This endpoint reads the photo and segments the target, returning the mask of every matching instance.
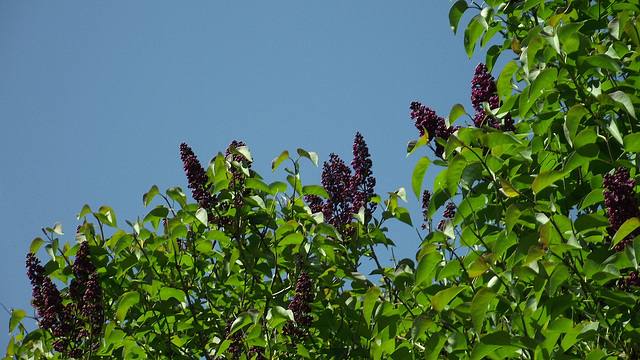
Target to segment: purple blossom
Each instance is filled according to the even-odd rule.
[[[89,259],[90,253],[87,241],[80,244],[72,269],[74,277],[69,287],[66,303],[56,286],[49,277],[45,275],[45,270],[32,252],[27,255],[27,274],[31,281],[33,289],[33,304],[38,311],[39,323],[41,328],[50,331],[54,338],[53,346],[55,351],[62,353],[71,358],[79,358],[83,356],[85,350],[82,346],[93,351],[99,347],[99,335],[104,321],[101,285],[94,266]]]
[[[352,213],[357,213],[363,206],[365,210],[365,221],[369,221],[378,204],[371,201],[371,197],[375,196],[374,189],[376,182],[371,169],[372,163],[367,145],[361,133],[356,133],[353,148],[354,157],[351,163],[353,170],[336,154],[330,154],[328,161],[323,163],[322,184],[329,197],[327,200],[315,195],[307,195],[305,198],[312,212],[322,212],[326,222],[336,227],[344,237],[350,237],[355,229],[346,226],[352,222]]]
[[[296,289],[296,293],[288,308],[290,310],[294,313],[295,324],[291,322],[288,322],[283,329],[283,334],[290,336],[293,341],[300,340],[306,335],[307,329],[312,325],[313,317],[311,314],[312,310],[310,304],[314,299],[313,288],[313,284],[309,276],[308,271],[301,271],[297,281]]]
[[[241,331],[237,331],[231,334],[231,329],[234,319],[228,319],[225,326],[226,334],[225,338],[232,341],[227,350],[227,352],[236,358],[240,358],[243,352],[243,336]]]
[[[432,109],[423,105],[419,102],[413,101],[410,106],[411,112],[411,119],[415,119],[415,125],[418,130],[421,137],[427,133],[429,142],[430,141],[437,137],[446,141],[455,131],[459,129],[459,126],[455,127],[449,126],[447,127],[444,119],[436,114]],[[444,151],[444,147],[440,144],[436,142],[436,147],[434,151],[437,156],[442,158]]]
[[[443,230],[446,219],[452,219],[455,217],[456,213],[456,208],[454,203],[452,202],[448,202],[446,206],[445,210],[443,213],[443,219],[439,222],[438,226],[437,226],[439,230]]]
[[[428,220],[428,210],[430,203],[432,194],[429,190],[424,190],[422,194],[422,206],[423,222],[422,227],[423,231],[427,227],[426,223]]]
[[[210,193],[207,186],[208,178],[205,170],[190,147],[185,143],[181,143],[180,148],[180,152],[184,170],[185,170],[188,181],[188,187],[192,189],[192,197],[198,202],[200,206],[206,209],[210,209],[214,203],[215,199]]]
[[[490,116],[488,116],[483,105],[484,102],[488,103],[490,109],[496,109],[500,107],[501,103],[497,94],[497,88],[494,77],[491,74],[485,64],[481,63],[476,67],[472,80],[471,95],[472,104],[476,112],[473,120],[475,126],[480,128],[485,125],[492,127],[499,130],[508,131],[515,131],[514,121],[509,113],[504,117],[504,124]]]
[[[638,199],[636,198],[634,188],[636,184],[636,180],[630,178],[630,174],[628,169],[623,167],[619,167],[614,174],[604,174],[603,186],[608,189],[603,191],[605,199],[605,204],[611,226],[609,230],[612,237],[623,223],[629,219],[635,217],[639,217],[640,213],[638,206]],[[626,244],[630,242],[635,236],[640,235],[640,231],[637,230],[625,238],[616,245],[616,251],[623,251]]]
[[[608,233],[613,237],[624,222],[633,217],[639,217],[640,211],[635,191],[636,180],[631,178],[629,169],[620,166],[613,174],[608,173],[604,175],[603,186],[608,189],[603,191],[605,199],[605,204],[611,226]],[[632,287],[640,287],[640,279],[638,271],[627,270],[621,272],[629,275],[624,275],[622,279],[618,280],[619,287],[625,291],[630,291]],[[636,237],[640,235],[640,228],[636,230],[616,244],[616,252],[622,252],[629,243]]]
[[[353,149],[353,160],[351,163],[354,172],[350,182],[350,188],[354,195],[352,207],[352,212],[357,213],[361,207],[365,207],[365,215],[367,219],[370,219],[378,204],[368,201],[375,195],[374,188],[376,184],[376,180],[372,175],[372,162],[366,142],[361,134],[357,132],[354,140]]]

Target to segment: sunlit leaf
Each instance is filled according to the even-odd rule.
[[[152,199],[158,194],[159,194],[159,190],[157,186],[155,185],[153,185],[149,191],[143,195],[143,205],[144,203],[145,207],[148,206]],[[79,218],[81,217],[79,214]],[[84,208],[83,211],[84,213]]]
[[[435,296],[431,299],[431,303],[433,307],[436,311],[441,312],[450,301],[458,295],[466,287],[462,286],[453,286],[446,289],[437,292]]]
[[[495,298],[496,294],[492,289],[487,287],[479,290],[474,296],[471,302],[470,308],[472,321],[477,332],[481,332],[482,326],[484,322],[486,312],[487,312],[490,302]]]
[[[431,163],[431,160],[425,156],[420,159],[416,165],[413,171],[412,178],[412,188],[417,198],[420,199],[421,197],[421,189],[423,180],[427,169]]]
[[[273,160],[271,165],[273,173],[275,171],[283,161],[290,158],[289,153],[287,150],[284,150],[279,156],[274,159]]]
[[[449,18],[450,26],[455,36],[457,32],[458,25],[461,18],[463,14],[468,8],[467,2],[464,0],[458,0],[450,9],[449,14]]]
[[[532,185],[532,189],[536,194],[555,182],[563,178],[566,175],[562,172],[558,171],[544,171],[537,175]]]
[[[374,286],[369,288],[366,293],[364,299],[363,305],[364,313],[364,318],[368,326],[372,325],[371,324],[371,318],[374,308],[379,296],[380,296],[381,292],[380,288]]]
[[[617,231],[613,238],[611,242],[611,248],[614,248],[618,243],[624,239],[630,234],[636,230],[640,225],[640,220],[636,216],[625,221],[620,227]]]

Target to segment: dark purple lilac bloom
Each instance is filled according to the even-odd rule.
[[[354,171],[350,181],[350,187],[353,194],[352,212],[357,213],[361,207],[365,207],[365,215],[367,219],[370,219],[378,204],[368,201],[375,195],[374,188],[376,184],[376,180],[372,175],[372,162],[366,142],[361,134],[357,132],[354,140],[353,151],[353,158],[351,165]]]
[[[508,131],[515,131],[514,121],[509,113],[505,116],[503,124],[492,117],[487,115],[483,105],[484,102],[488,103],[490,109],[496,109],[500,107],[501,103],[497,94],[497,88],[494,77],[491,74],[485,64],[481,63],[476,67],[472,80],[471,95],[472,104],[476,112],[474,119],[474,125],[479,128],[485,125],[492,127],[499,130]]]
[[[454,203],[452,202],[448,202],[444,211],[443,214],[444,219],[443,219],[439,222],[438,227],[439,230],[443,230],[446,219],[453,219],[455,216],[456,212],[456,208]]]
[[[619,167],[614,174],[604,174],[603,185],[607,190],[603,191],[605,199],[605,204],[611,226],[609,230],[611,236],[613,236],[624,222],[633,217],[639,217],[640,213],[638,206],[638,200],[634,189],[636,184],[636,180],[630,178],[630,174],[628,169],[623,167]],[[623,251],[627,243],[636,236],[640,234],[640,230],[637,230],[626,238],[619,242],[616,246],[616,251]]]
[[[210,193],[207,186],[208,178],[205,170],[190,147],[185,143],[180,144],[180,152],[184,170],[185,170],[188,181],[188,187],[192,189],[192,197],[198,202],[200,206],[206,209],[210,209],[214,203],[215,199]]]
[[[83,356],[85,350],[82,346],[93,351],[99,347],[99,335],[104,321],[101,285],[94,266],[89,259],[89,244],[86,241],[80,244],[72,269],[74,277],[69,287],[66,303],[56,286],[49,277],[45,275],[45,270],[33,253],[28,253],[26,263],[28,276],[33,288],[33,306],[38,310],[39,323],[41,328],[50,332],[54,336],[53,347],[55,351],[62,353],[71,358],[79,358]]]
[[[326,222],[336,227],[342,235],[347,237],[353,234],[354,229],[346,226],[352,222],[352,213],[357,213],[363,206],[365,210],[365,221],[369,221],[377,206],[371,199],[375,195],[374,190],[376,182],[371,169],[372,163],[367,145],[360,133],[356,133],[353,148],[354,157],[351,163],[353,170],[336,154],[330,154],[328,161],[323,163],[322,184],[329,197],[327,200],[315,195],[307,195],[305,198],[312,212],[322,212]]]
[[[415,119],[415,125],[418,130],[421,137],[427,134],[429,142],[435,138],[441,138],[446,141],[455,131],[459,129],[459,126],[455,127],[449,126],[447,127],[444,119],[436,114],[432,109],[423,105],[419,102],[413,101],[410,106],[411,112],[411,119]],[[444,147],[438,143],[436,143],[436,147],[434,151],[437,156],[442,158],[444,151]]]
[[[426,223],[428,220],[428,209],[430,204],[431,198],[432,195],[430,191],[426,190],[424,190],[422,194],[422,207],[423,221],[424,221],[421,227],[423,230],[427,227]]]
[[[307,329],[312,325],[313,317],[311,314],[312,310],[310,303],[314,300],[313,287],[313,283],[310,278],[308,272],[303,270],[301,271],[297,281],[296,289],[296,293],[288,308],[290,310],[294,313],[295,324],[291,322],[288,322],[283,329],[283,334],[290,336],[293,341],[302,340],[306,335]]]
[[[619,167],[614,174],[604,174],[603,185],[607,190],[603,191],[605,199],[605,204],[611,226],[608,233],[613,237],[624,222],[631,218],[640,216],[640,210],[638,207],[638,201],[635,190],[636,180],[631,178],[629,169],[623,167]],[[623,291],[630,291],[632,287],[640,287],[640,278],[637,271],[622,271],[623,274],[628,274],[618,281]],[[636,230],[616,244],[616,252],[622,252],[625,248],[635,237],[640,236],[640,228]]]

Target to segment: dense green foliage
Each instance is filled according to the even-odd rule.
[[[7,349],[7,358],[243,359],[284,358],[499,359],[639,359],[640,349],[639,214],[636,187],[640,133],[635,107],[640,104],[640,31],[640,4],[636,1],[514,1],[488,0],[482,3],[460,0],[453,4],[449,16],[454,33],[464,13],[474,13],[463,34],[468,56],[487,45],[486,65],[477,68],[472,96],[475,116],[456,104],[446,120],[417,102],[411,106],[421,137],[409,143],[408,154],[421,156],[412,175],[412,190],[425,206],[422,243],[415,259],[404,259],[395,264],[379,263],[375,248],[395,246],[386,236],[385,222],[395,219],[411,224],[410,216],[399,200],[407,200],[404,188],[391,193],[386,201],[375,194],[365,141],[357,134],[351,168],[334,155],[324,164],[323,185],[303,185],[298,161],[318,162],[317,154],[299,149],[295,158],[285,151],[271,163],[274,170],[287,166],[285,181],[268,184],[252,169],[249,148],[237,142],[213,158],[205,172],[187,145],[180,148],[195,203],[189,203],[183,190],[174,187],[161,194],[155,186],[142,199],[152,208],[143,220],[130,223],[127,231],[117,229],[116,216],[111,208],[83,209],[74,244],[60,244],[61,227],[48,228],[47,239],[35,239],[30,250],[34,254],[43,243],[50,259],[42,268],[33,256],[29,259],[30,270],[40,328],[30,333],[21,323],[27,312],[14,310],[9,329],[16,334]],[[423,176],[437,167],[441,169],[428,193],[423,196]],[[368,257],[379,267],[367,277],[358,271]],[[494,81],[490,74],[499,56],[508,61]],[[444,220],[434,227],[431,219],[446,206]],[[466,115],[473,123],[461,124]]]

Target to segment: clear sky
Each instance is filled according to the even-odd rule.
[[[470,111],[470,81],[475,67],[482,58],[469,60],[464,51],[461,33],[454,37],[449,27],[447,15],[451,2],[446,0],[419,1],[275,1],[271,2],[221,1],[197,2],[153,1],[116,2],[94,1],[0,1],[0,175],[0,303],[9,308],[22,308],[31,314],[29,281],[25,274],[24,259],[33,238],[43,235],[40,229],[60,221],[66,233],[60,240],[73,242],[77,221],[75,217],[85,203],[96,209],[105,204],[114,208],[120,226],[128,231],[125,221],[146,215],[141,196],[155,183],[162,190],[176,185],[188,190],[179,155],[179,144],[186,141],[204,164],[235,139],[247,142],[255,160],[253,167],[270,181],[283,176],[281,170],[271,176],[270,161],[286,149],[293,151],[298,147],[317,152],[323,162],[332,151],[350,163],[353,137],[360,130],[369,146],[379,194],[410,186],[410,174],[421,153],[405,158],[407,141],[419,137],[408,114],[410,101],[419,100],[445,117],[454,103],[461,103]],[[398,246],[396,258],[413,257],[419,243],[415,230],[402,224],[390,226],[390,237]],[[8,313],[0,308],[0,354],[8,340]],[[320,183],[320,169],[303,166],[303,182]],[[418,228],[421,216],[416,198],[410,195],[408,207]],[[430,188],[437,170],[434,166],[424,184]],[[43,250],[38,256],[46,262],[48,256]]]

